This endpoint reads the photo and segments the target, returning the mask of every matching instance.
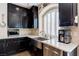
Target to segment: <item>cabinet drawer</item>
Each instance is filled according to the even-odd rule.
[[[61,50],[60,52],[60,50],[50,46],[49,47],[52,51],[54,53],[58,55],[60,55]]]
[[[46,56],[60,56],[61,54],[61,50],[58,49],[48,45],[44,44],[43,47],[43,55]]]

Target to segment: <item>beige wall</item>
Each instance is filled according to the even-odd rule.
[[[6,25],[3,27],[0,26],[0,37],[7,37],[7,3],[0,3],[0,25],[2,22],[2,20],[4,21]],[[4,16],[3,18],[5,19],[2,19],[2,13]]]

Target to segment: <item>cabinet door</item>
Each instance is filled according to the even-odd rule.
[[[29,25],[28,23],[28,28],[38,28],[38,7],[34,6],[32,6],[30,10],[29,8],[28,15],[29,19],[28,21]]]
[[[21,20],[20,19],[20,15],[15,13],[9,13],[10,16],[9,17],[10,21],[9,19],[9,28],[20,28],[22,26],[20,22]]]
[[[45,47],[44,50],[44,56],[59,56],[59,53],[58,52],[51,49],[47,47]]]
[[[33,21],[35,22],[33,22],[34,26],[34,28],[38,28],[38,7],[34,6],[32,8],[33,17]]]
[[[78,9],[77,11],[78,7],[77,9],[78,5],[77,3],[73,3],[73,18],[75,18],[75,16],[78,16],[78,11],[77,13]]]
[[[76,10],[77,12],[77,7],[75,6],[78,6],[74,4],[76,3],[59,3],[59,14],[60,24],[58,25],[63,26],[72,26],[74,22],[75,13],[77,13]]]
[[[33,28],[33,14],[31,9],[29,9],[28,12],[28,19],[29,17],[28,24],[28,28]]]
[[[19,51],[25,50],[27,47],[28,49],[27,45],[28,41],[27,43],[26,38],[18,38],[14,41],[16,41],[16,49],[17,53]]]
[[[10,55],[16,53],[16,46],[15,39],[10,39],[6,40],[6,51],[7,55]]]
[[[5,47],[6,49],[5,44],[5,40],[0,40],[0,56],[2,56],[6,55],[6,54]]]
[[[28,23],[29,25],[28,20],[29,22],[28,10],[27,9],[23,9],[22,12],[22,24],[23,28],[28,28]]]
[[[21,24],[22,19],[21,10],[21,8],[16,6],[12,4],[8,4],[8,27],[11,28],[18,28],[22,27],[22,22]]]
[[[26,42],[25,38],[21,38],[19,39],[20,41],[20,50],[25,50],[26,48]]]
[[[43,45],[43,55],[46,56],[60,56],[62,54],[60,53],[61,51],[55,48],[48,45]]]
[[[18,38],[15,39],[16,45],[16,52],[19,52],[20,50],[20,39]]]

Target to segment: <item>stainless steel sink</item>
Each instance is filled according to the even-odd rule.
[[[37,40],[35,42],[35,47],[40,48],[38,49],[42,49],[42,43],[40,41],[44,41],[49,39],[47,39],[42,37],[37,37],[33,39]],[[38,39],[39,41],[37,41]]]
[[[38,38],[34,38],[41,41],[48,40],[48,39],[41,37],[36,37]]]

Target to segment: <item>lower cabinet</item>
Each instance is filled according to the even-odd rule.
[[[44,44],[43,45],[43,55],[46,56],[60,56],[61,54],[61,50],[55,48],[51,46]]]
[[[16,53],[16,44],[15,39],[8,39],[7,38],[5,47],[6,51],[6,55],[10,55],[14,53]]]
[[[75,49],[70,53],[65,52],[58,49],[54,47],[47,44],[41,43],[35,40],[29,38],[23,37],[22,38],[18,38],[6,39],[0,39],[0,56],[7,56],[15,54],[21,51],[28,50],[29,50],[33,57],[34,56],[69,56],[67,55],[72,56],[76,56],[77,54],[77,48]]]
[[[18,38],[4,39],[0,40],[0,56],[7,56],[15,54],[21,51],[27,50],[30,51],[30,54],[31,52],[33,56],[42,56],[42,47],[41,43],[39,43],[36,41],[32,39],[25,37],[21,37],[23,38]]]
[[[29,38],[27,39],[29,39],[29,43],[28,48],[30,49],[28,49],[31,53],[32,56],[43,56],[42,43],[39,42],[33,39]]]
[[[43,44],[43,56],[77,56],[77,48],[76,48],[71,52],[67,52],[60,50],[59,49],[54,47],[47,44]]]
[[[27,38],[21,38],[17,41],[20,41],[17,43],[21,45],[19,45],[19,50],[18,51],[26,50],[28,43],[27,42]]]
[[[5,48],[5,40],[0,40],[0,56],[6,55],[6,54],[5,51],[6,53]]]
[[[27,41],[26,39],[28,38],[13,38],[11,39],[4,39],[0,40],[0,56],[5,56],[14,54],[21,51],[26,50],[27,46],[28,46]]]

